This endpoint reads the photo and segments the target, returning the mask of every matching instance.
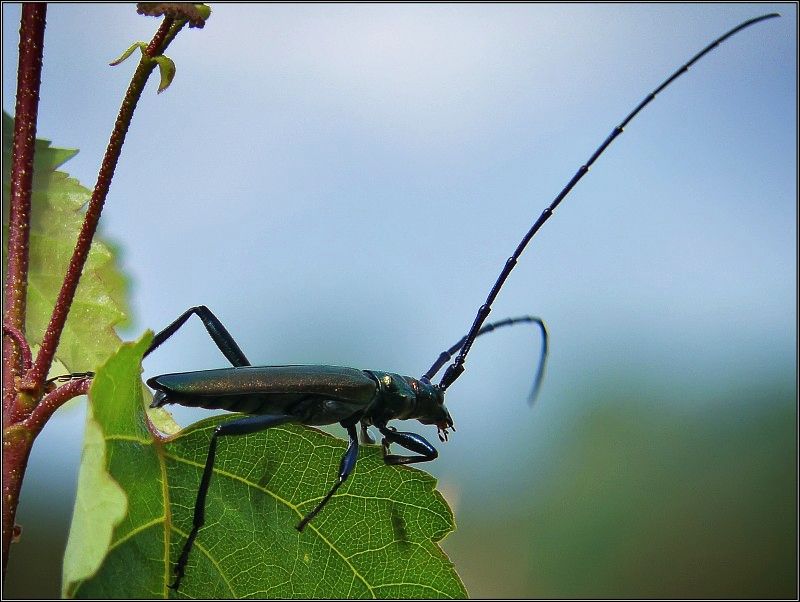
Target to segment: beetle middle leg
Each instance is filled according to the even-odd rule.
[[[421,436],[414,433],[397,431],[394,427],[377,425],[377,427],[384,437],[382,443],[384,459],[385,463],[391,465],[408,464],[432,461],[438,457],[438,451],[425,439]],[[419,455],[413,456],[406,456],[394,455],[389,453],[389,447],[391,443],[395,443],[400,446]]]
[[[176,580],[168,587],[177,590],[183,577],[190,552],[196,537],[205,520],[205,502],[211,479],[216,453],[218,438],[224,436],[244,435],[261,431],[271,427],[291,422],[297,422],[299,417],[290,415],[259,415],[250,416],[219,425],[215,429],[212,435],[201,480],[196,499],[193,517],[193,526],[173,571]]]
[[[305,516],[297,526],[297,530],[302,532],[307,524],[318,514],[348,477],[355,466],[358,453],[358,438],[355,424],[348,424],[341,422],[342,426],[346,428],[349,436],[349,445],[340,463],[338,479],[330,490],[326,495],[309,514]]]
[[[366,445],[371,445],[375,443],[375,441],[369,432],[368,427],[370,425],[362,420],[360,425],[361,433],[361,442]]]

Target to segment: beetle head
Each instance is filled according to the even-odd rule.
[[[417,418],[422,424],[433,424],[437,426],[439,439],[444,442],[448,439],[448,429],[455,431],[452,418],[444,403],[444,390],[423,377],[418,383],[420,386],[417,392],[417,405],[418,409],[422,410]]]

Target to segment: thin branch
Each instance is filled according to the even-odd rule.
[[[41,430],[56,410],[69,400],[73,398],[87,393],[92,381],[91,377],[87,377],[69,381],[46,395],[29,416],[21,424],[30,429],[34,436]]]
[[[22,383],[22,389],[32,391],[38,390],[43,385],[44,379],[51,365],[83,269],[100,216],[133,114],[148,78],[156,66],[156,62],[147,57],[142,57],[123,100],[99,173],[98,177],[75,248],[40,349],[33,366]],[[152,56],[162,53],[185,21],[175,23],[173,19],[165,18],[153,39],[153,43],[162,40]]]
[[[4,322],[24,336],[28,274],[31,197],[33,177],[33,168],[46,15],[46,3],[25,3],[22,8],[20,30],[17,94],[16,100],[10,190],[8,261],[4,300],[5,307]],[[3,345],[4,366],[3,375],[4,398],[3,403],[4,413],[12,407],[15,397],[15,380],[20,374],[20,356],[22,345],[19,349],[11,341],[4,338]]]
[[[166,17],[162,22],[159,28],[153,37],[145,52],[151,57],[161,54],[168,44],[174,39],[174,34],[167,42],[167,37],[171,28],[175,22],[174,18],[170,17]]]
[[[21,354],[21,368],[23,373],[28,371],[30,369],[32,362],[32,355],[30,347],[22,331],[9,323],[3,323],[3,333],[11,337],[17,345],[19,354]]]

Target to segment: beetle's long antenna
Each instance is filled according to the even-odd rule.
[[[542,383],[548,350],[548,332],[542,319],[534,316],[520,316],[484,325],[477,333],[476,337],[502,327],[523,323],[534,323],[539,326],[542,336],[542,345],[533,387],[528,399],[530,406],[534,403],[538,395]],[[421,379],[430,381],[464,344],[467,339],[466,335],[447,350],[442,352],[436,361],[424,375]]]
[[[491,306],[510,273],[516,264],[518,259],[532,238],[552,214],[556,208],[611,143],[623,130],[633,118],[663,90],[701,58],[722,42],[738,32],[760,21],[780,16],[776,13],[771,13],[745,21],[708,45],[677,70],[643,100],[639,104],[611,133],[580,168],[547,208],[543,212],[520,242],[512,256],[508,258],[497,280],[494,284],[485,302],[479,309],[472,326],[456,359],[446,370],[438,386],[445,391],[463,372],[465,359],[484,322],[491,310]]]

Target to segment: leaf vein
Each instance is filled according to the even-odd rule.
[[[214,467],[214,473],[215,473],[243,483],[248,486],[268,494],[294,511],[302,518],[302,514],[296,506],[262,485],[247,480],[239,476]],[[345,562],[350,569],[364,584],[369,590],[373,598],[376,597],[373,588],[343,553],[317,529],[312,525],[308,525],[319,537],[325,543]],[[166,453],[164,455],[174,461],[196,466],[201,467],[200,463],[195,462]]]
[[[235,591],[218,562],[215,559],[205,547],[199,542],[196,539],[193,546],[200,550],[211,562],[231,592],[232,597],[237,597]],[[188,535],[173,525],[170,525],[170,529],[174,531],[183,537],[188,539]]]

